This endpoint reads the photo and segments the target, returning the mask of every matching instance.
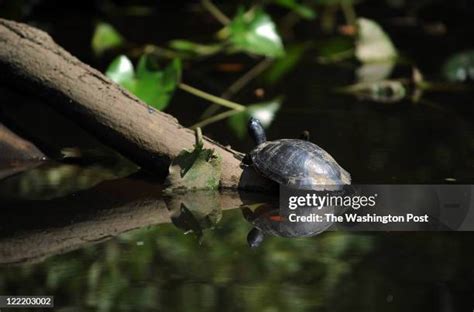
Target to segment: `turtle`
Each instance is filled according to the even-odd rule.
[[[299,139],[282,139],[271,141],[267,141],[264,129],[261,123],[258,119],[251,117],[248,123],[248,131],[257,146],[245,156],[243,162],[247,165],[251,165],[261,175],[283,186],[299,190],[321,191],[325,190],[338,191],[343,187],[351,184],[351,175],[339,165],[331,155],[319,146],[309,141],[309,131],[304,131]],[[247,236],[247,240],[250,247],[257,247],[264,241],[264,233],[287,237],[296,236],[311,236],[321,232],[322,228],[305,229],[306,233],[302,234],[303,227],[278,223],[278,231],[275,230],[275,222],[270,222],[265,218],[259,217],[247,218],[254,226]]]
[[[252,165],[255,170],[263,176],[281,185],[300,190],[323,190],[327,187],[337,186],[350,185],[351,181],[351,177],[349,173],[339,165],[331,155],[323,149],[315,144],[309,141],[309,132],[305,131],[299,139],[283,139],[267,141],[264,129],[261,123],[258,119],[251,117],[248,123],[248,130],[250,135],[256,143],[256,147],[243,158],[246,165]]]

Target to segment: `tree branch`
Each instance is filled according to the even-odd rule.
[[[0,18],[0,83],[10,86],[22,91],[26,90],[51,104],[57,109],[75,121],[106,144],[112,147],[141,166],[156,171],[167,170],[170,159],[174,158],[181,150],[192,148],[194,141],[194,132],[180,125],[176,119],[169,115],[150,108],[135,97],[108,79],[98,71],[83,63],[60,47],[44,32],[27,25],[6,20]],[[269,190],[272,183],[255,173],[253,169],[241,166],[242,154],[229,148],[223,146],[208,138],[204,138],[205,147],[214,149],[223,159],[221,182],[223,188],[255,190]]]

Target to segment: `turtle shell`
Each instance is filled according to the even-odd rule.
[[[314,190],[318,190],[322,186],[345,185],[351,183],[350,174],[339,165],[330,154],[315,144],[307,141],[296,139],[282,139],[278,140],[264,142],[251,151],[250,155],[253,164],[257,171],[266,177],[280,184],[285,185],[299,189]]]
[[[255,212],[251,219],[247,219],[253,226],[268,235],[290,238],[305,237],[309,237],[317,235],[327,230],[334,222],[293,222],[289,221],[288,215],[291,212],[287,210],[282,211],[279,207],[272,210],[261,212]],[[327,206],[324,210],[320,210],[317,208],[299,207],[296,211],[292,210],[291,213],[295,213],[300,216],[308,216],[312,214],[335,213],[335,207]]]

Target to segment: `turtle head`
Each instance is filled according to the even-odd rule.
[[[258,119],[252,117],[249,119],[248,126],[248,131],[252,138],[258,146],[266,141],[266,137],[264,129],[261,123]]]
[[[247,238],[247,240],[249,247],[254,248],[258,247],[262,243],[264,239],[264,235],[263,232],[256,228],[252,228],[252,230],[248,233]]]

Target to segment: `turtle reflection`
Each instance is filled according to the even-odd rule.
[[[324,218],[319,222],[295,222],[295,216],[304,217],[313,217],[320,216],[324,217],[324,214],[331,213],[335,213],[337,208],[333,206],[322,207],[310,207],[301,207],[293,210],[280,208],[274,203],[266,203],[256,205],[243,207],[242,212],[245,219],[253,225],[247,236],[247,242],[250,247],[254,248],[259,246],[264,240],[266,235],[270,235],[279,237],[288,238],[308,237],[317,235],[325,231],[330,228],[333,222],[329,222]]]

